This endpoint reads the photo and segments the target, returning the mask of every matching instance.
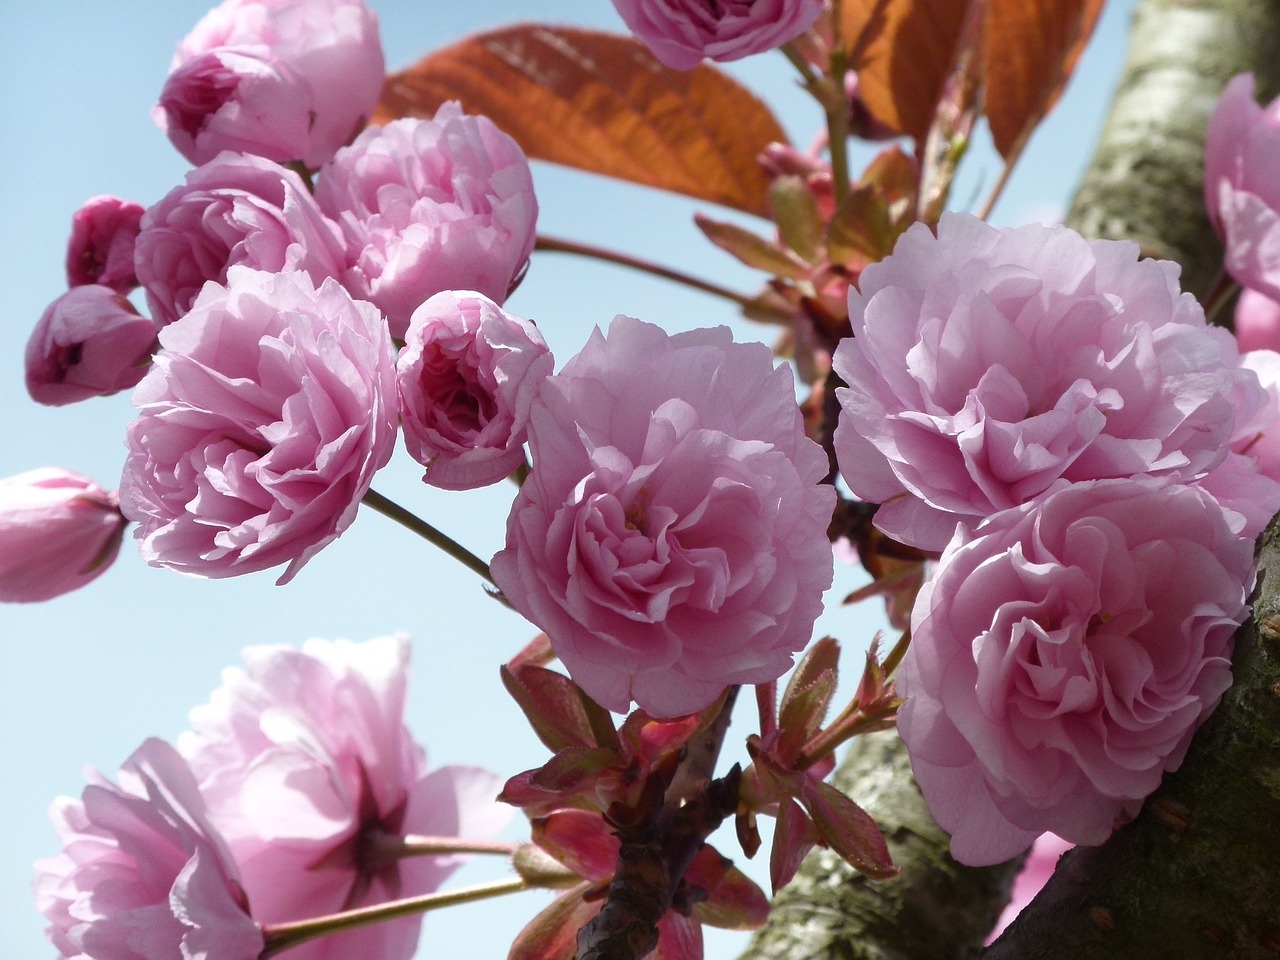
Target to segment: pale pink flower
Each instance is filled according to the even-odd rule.
[[[34,401],[48,405],[63,405],[92,397],[109,395],[136,385],[146,373],[156,344],[157,328],[150,319],[140,316],[125,297],[106,286],[91,284],[74,287],[59,297],[44,312],[27,343],[24,360],[26,389]]]
[[[1053,874],[1061,856],[1074,846],[1052,833],[1044,833],[1035,840],[1027,859],[1014,881],[1011,899],[1002,912],[987,940],[988,944],[993,943],[1031,902],[1045,885]]]
[[[83,476],[58,468],[47,467],[0,479],[0,593],[0,602],[31,602],[48,600],[90,583],[114,562],[127,524],[119,509],[117,497]]]
[[[394,351],[384,322],[374,306],[354,299],[333,279],[317,288],[304,273],[269,274],[240,268],[232,271],[226,288],[210,282],[185,317],[160,332],[161,351],[132,398],[139,414],[127,431],[128,452],[120,488],[124,514],[137,522],[142,554],[149,563],[209,577],[231,576],[289,563],[278,582],[285,583],[317,552],[349,527],[375,472],[391,457],[396,435]]]
[[[1263,108],[1254,100],[1254,80],[1252,74],[1239,74],[1227,84],[1211,116],[1206,133],[1204,190],[1209,217],[1225,244],[1225,268],[1242,285],[1259,291],[1274,299],[1280,299],[1280,182],[1274,174],[1280,161],[1280,99]]]
[[[552,373],[555,360],[534,323],[505,312],[488,298],[465,290],[437,293],[413,313],[397,365],[398,392],[405,443],[412,457],[428,467],[424,482],[447,489],[470,489],[498,482],[524,462],[523,445],[526,438],[531,404],[542,380]]]
[[[1196,483],[1209,492],[1225,507],[1245,518],[1241,534],[1256,540],[1280,508],[1280,354],[1270,350],[1255,350],[1241,356],[1232,398],[1236,409],[1236,425],[1231,438],[1230,451],[1222,462]]]
[[[1237,535],[1220,505],[1198,488],[1143,478],[1063,483],[1034,502],[995,514],[971,532],[962,526],[943,554],[935,576],[922,590],[912,619],[912,640],[900,673],[899,690],[907,699],[897,722],[917,780],[934,819],[951,834],[952,856],[969,866],[1002,862],[1025,850],[1045,830],[1073,843],[1096,845],[1138,810],[1166,772],[1179,768],[1193,733],[1231,684],[1230,658],[1235,630],[1246,617],[1253,578],[1253,541]]]
[[[1246,288],[1241,290],[1234,313],[1234,330],[1239,348],[1243,352],[1258,350],[1280,350],[1280,303],[1268,296],[1255,290]]]
[[[146,292],[153,317],[159,324],[171,323],[187,311],[207,280],[224,284],[230,267],[241,266],[272,272],[305,271],[318,286],[326,277],[340,277],[347,263],[339,229],[321,213],[301,179],[295,173],[259,157],[227,153],[188,173],[184,184],[171,191],[144,214],[135,252],[137,275]]]
[[[727,327],[669,335],[658,327],[620,315],[605,336],[597,328],[584,349],[557,375],[545,380],[533,408],[530,435],[533,465],[508,518],[506,547],[492,561],[494,579],[515,608],[543,630],[575,681],[599,704],[624,713],[632,701],[659,718],[688,713],[709,705],[729,684],[767,682],[781,675],[808,640],[834,569],[826,531],[835,499],[822,449],[805,436],[789,369],[773,365],[770,349],[760,344],[735,344]]]
[[[849,386],[836,391],[842,410],[834,441],[842,475],[859,498],[881,504],[874,522],[893,538],[926,549],[941,550],[959,522],[970,523],[1037,497],[1060,477],[1074,481],[1145,474],[1193,483],[1222,462],[1235,424],[1232,401],[1239,355],[1229,332],[1206,325],[1200,305],[1178,289],[1175,263],[1138,259],[1138,246],[1127,242],[1087,241],[1062,225],[998,229],[966,214],[943,214],[936,237],[924,223],[909,227],[888,258],[867,268],[849,299],[853,337],[840,342],[833,367]]]
[[[161,740],[149,739],[121,766],[118,786],[93,773],[79,801],[63,798],[53,806],[52,817],[65,849],[57,856],[37,862],[36,903],[49,922],[47,934],[62,958],[126,960],[174,960],[181,957],[208,960],[258,960],[265,940],[249,909],[234,860],[209,819],[191,771],[173,748]]]
[[[299,161],[314,170],[364,128],[380,96],[386,70],[376,16],[359,0],[227,0],[209,12],[178,46],[168,80],[152,115],[180,152],[195,165],[205,163],[227,148],[282,162]]]
[[[402,340],[412,312],[434,294],[446,290],[474,290],[501,304],[522,275],[534,245],[537,205],[528,162],[517,143],[485,117],[464,115],[456,102],[443,104],[432,119],[401,119],[380,128],[370,128],[322,169],[315,195],[322,211],[341,224],[352,264],[344,280],[354,296],[373,301],[386,314],[394,336]]]
[[[243,667],[229,669],[208,704],[192,712],[192,729],[178,741],[196,773],[211,814],[237,859],[255,917],[265,924],[291,921],[435,891],[462,861],[462,856],[394,856],[394,841],[407,834],[487,840],[504,826],[512,810],[495,802],[501,780],[480,768],[451,766],[427,773],[425,754],[403,723],[410,650],[406,637],[383,637],[364,643],[310,640],[299,650],[276,646],[246,648]],[[327,937],[289,950],[296,960],[335,960],[352,957],[406,960],[414,953],[421,916],[410,917]]]
[[[731,61],[776,48],[800,35],[814,24],[822,9],[822,0],[725,0],[711,4],[704,0],[613,0],[615,8],[632,31],[664,65],[677,70],[692,70],[704,57],[717,61]]]
[[[66,255],[66,271],[69,285],[102,284],[121,294],[127,294],[138,286],[134,265],[134,248],[144,210],[141,204],[105,195],[91,198],[73,215],[71,232]]]

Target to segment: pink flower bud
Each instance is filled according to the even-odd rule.
[[[1205,161],[1205,197],[1211,221],[1225,242],[1225,267],[1240,284],[1260,291],[1274,299],[1280,299],[1280,181],[1274,174],[1280,159],[1280,99],[1263,108],[1255,102],[1253,75],[1240,73],[1227,84],[1210,119],[1206,134]]]
[[[45,311],[28,341],[25,357],[26,386],[34,401],[54,407],[98,396],[109,395],[136,385],[146,373],[157,338],[156,326],[150,319],[140,316],[125,297],[106,286],[94,284],[74,287],[56,299]]]
[[[84,585],[100,575],[115,560],[126,523],[119,511],[117,497],[86,478],[59,468],[43,468],[0,480],[0,541],[5,547],[0,553],[0,602],[31,602],[48,600]]]
[[[375,15],[359,0],[227,0],[208,13],[178,46],[168,80],[153,115],[181,153],[195,164],[205,163],[226,148],[283,162],[298,160],[314,170],[355,137],[368,120],[380,96],[386,68]]]
[[[553,373],[554,359],[534,323],[507,313],[484,296],[464,291],[448,291],[435,295],[414,312],[397,366],[400,411],[406,446],[415,460],[429,467],[424,482],[447,489],[472,489],[499,481],[523,463],[523,444],[526,438],[531,405],[540,383]]]
[[[795,38],[812,26],[822,11],[822,0],[739,0],[710,4],[703,0],[614,0],[615,8],[631,30],[665,66],[678,70],[692,70],[704,57],[717,61],[730,61],[775,48]]]
[[[68,285],[103,284],[121,294],[127,294],[138,286],[134,265],[134,247],[144,209],[140,204],[112,196],[105,195],[91,198],[74,214],[66,258]]]

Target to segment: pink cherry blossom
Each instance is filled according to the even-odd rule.
[[[35,886],[38,907],[50,923],[46,932],[62,958],[109,958],[113,960],[173,960],[178,957],[211,960],[257,960],[265,945],[262,931],[252,919],[236,866],[222,838],[211,824],[191,771],[171,745],[151,738],[122,765],[118,786],[94,774],[79,801],[62,798],[51,812],[64,848],[60,855],[38,862]]]
[[[225,282],[230,267],[241,266],[272,272],[304,270],[318,286],[326,277],[339,277],[346,266],[346,254],[338,228],[321,213],[298,175],[259,157],[227,153],[188,173],[184,185],[175,188],[144,214],[135,252],[138,279],[145,289],[153,318],[165,325],[187,312],[206,281]]]
[[[1205,162],[1205,197],[1210,219],[1225,243],[1225,267],[1239,283],[1280,301],[1280,184],[1274,174],[1280,159],[1280,99],[1262,109],[1254,99],[1254,81],[1251,74],[1239,74],[1226,85],[1210,119],[1206,133]]]
[[[429,467],[423,481],[447,489],[472,489],[499,481],[525,461],[522,446],[526,438],[531,403],[542,380],[553,372],[554,360],[535,324],[505,312],[485,296],[465,291],[447,291],[435,295],[413,313],[397,365],[400,408],[406,446],[415,460]]]
[[[91,198],[73,215],[71,234],[66,255],[66,271],[69,285],[102,284],[121,294],[127,294],[138,286],[134,265],[134,247],[144,209],[139,203],[105,195]]]
[[[394,842],[406,834],[487,839],[504,827],[511,810],[495,802],[500,779],[480,768],[452,766],[428,772],[424,752],[403,724],[410,646],[404,637],[383,637],[364,643],[310,640],[299,650],[279,646],[246,648],[243,667],[227,670],[208,704],[192,712],[192,728],[179,742],[196,773],[211,813],[237,859],[255,916],[268,925],[435,891],[463,860],[459,856],[394,856]],[[408,960],[414,953],[421,916],[409,917],[327,937],[290,949],[295,960],[335,960],[350,957]]]
[[[729,0],[712,4],[702,0],[613,0],[615,8],[632,31],[664,65],[677,70],[692,70],[704,57],[718,61],[731,61],[776,48],[800,35],[814,24],[822,9],[822,0]]]
[[[412,312],[432,295],[445,290],[473,290],[501,304],[522,275],[534,245],[537,208],[528,162],[517,143],[484,117],[464,115],[456,102],[442,105],[432,119],[403,119],[365,132],[323,169],[314,195],[322,210],[341,225],[353,265],[344,279],[353,295],[374,302],[387,316],[395,337],[403,339]]]
[[[897,721],[918,783],[934,819],[951,834],[951,854],[963,864],[982,865],[1006,861],[1027,848],[1045,830],[1076,844],[1099,845],[1181,763],[1192,735],[1231,684],[1230,658],[1235,630],[1246,617],[1253,578],[1253,541],[1236,534],[1220,505],[1198,488],[1144,478],[1062,483],[1034,502],[995,514],[971,532],[962,526],[943,554],[935,578],[923,587],[912,620],[912,640],[900,673],[899,692],[908,699]]]
[[[157,329],[150,319],[140,316],[124,296],[105,286],[94,284],[75,287],[56,299],[43,314],[29,340],[25,352],[25,377],[28,393],[37,403],[57,406],[134,387],[146,373],[156,342]]]
[[[1011,900],[1001,914],[987,940],[988,944],[994,942],[1036,896],[1053,874],[1062,855],[1074,846],[1052,833],[1044,833],[1035,840],[1027,859],[1014,881]]]
[[[1245,288],[1241,292],[1234,312],[1234,330],[1239,348],[1243,352],[1258,350],[1280,350],[1280,303],[1261,292]]]
[[[508,518],[506,547],[490,565],[496,582],[516,609],[549,634],[551,645],[576,682],[602,706],[623,713],[633,700],[652,715],[665,718],[705,708],[729,684],[767,682],[781,675],[808,640],[834,569],[826,531],[835,499],[822,450],[804,435],[790,371],[773,365],[770,349],[760,344],[735,344],[727,327],[669,335],[658,327],[620,315],[605,336],[597,329],[584,349],[557,375],[545,380],[533,407],[530,434],[533,465]]]
[[[208,13],[179,45],[153,116],[180,152],[194,164],[206,163],[224,149],[250,153],[280,162],[299,161],[314,170],[364,128],[380,96],[386,68],[376,18],[361,0],[227,0]]]
[[[124,514],[137,522],[142,554],[149,563],[210,577],[227,577],[289,563],[278,583],[288,582],[310,558],[349,526],[376,470],[386,464],[394,447],[396,427],[394,352],[386,326],[375,307],[353,299],[334,279],[316,288],[304,273],[271,274],[239,268],[232,270],[227,287],[208,283],[186,317],[160,331],[161,353],[133,395],[138,415],[127,431],[128,454],[120,487]]]
[[[1138,259],[1138,246],[1128,242],[1088,241],[1062,225],[998,229],[966,214],[943,214],[936,236],[922,223],[908,229],[888,258],[867,268],[849,299],[853,337],[840,342],[833,367],[849,386],[836,391],[842,410],[834,441],[842,475],[859,498],[881,504],[874,522],[891,537],[924,549],[941,550],[959,522],[970,523],[1042,495],[1055,481],[1150,475],[1194,483],[1223,461],[1234,426],[1233,398],[1239,357],[1231,334],[1206,324],[1200,306],[1177,286],[1178,267],[1170,262]]]
[[[89,583],[104,572],[116,559],[126,523],[120,512],[117,497],[83,476],[58,468],[46,467],[0,480],[0,602],[31,602],[48,600]]]
[[[1236,423],[1231,439],[1230,451],[1222,462],[1196,483],[1209,492],[1224,506],[1244,518],[1243,535],[1256,540],[1280,509],[1280,355],[1270,350],[1255,350],[1241,356],[1232,398],[1236,413]]]

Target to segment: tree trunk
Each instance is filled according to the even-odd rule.
[[[1101,847],[1068,853],[1048,887],[998,943],[984,953],[984,960],[1130,958],[1280,958],[1280,621],[1280,528],[1274,525],[1260,541],[1261,593],[1255,604],[1255,618],[1236,635],[1235,686],[1196,737],[1181,770],[1169,777],[1138,818]],[[1224,82],[1240,71],[1254,71],[1260,98],[1269,99],[1280,89],[1280,0],[1143,0],[1135,15],[1125,71],[1091,165],[1070,208],[1068,222],[1087,236],[1135,240],[1149,254],[1181,263],[1184,288],[1202,297],[1218,275],[1222,251],[1203,210],[1203,133]],[[974,956],[1004,897],[1017,863],[982,870],[960,867],[946,853],[946,836],[931,822],[911,778],[901,745],[890,732],[856,746],[832,779],[883,823],[902,876],[888,883],[868,883],[826,850],[810,856],[791,885],[779,894],[768,925],[755,936],[743,960],[883,960],[913,958],[936,960]]]

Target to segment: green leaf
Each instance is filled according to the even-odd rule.
[[[734,224],[713,220],[701,214],[695,214],[695,223],[711,242],[720,247],[747,266],[764,271],[773,275],[794,280],[807,279],[811,272],[811,267],[779,243],[764,238]]]

